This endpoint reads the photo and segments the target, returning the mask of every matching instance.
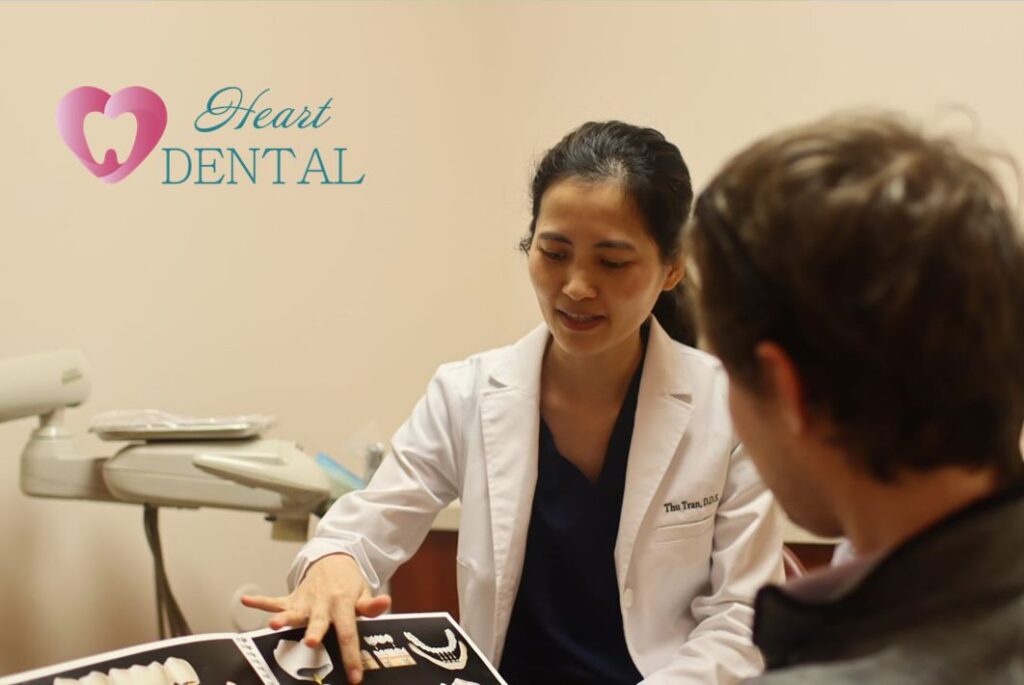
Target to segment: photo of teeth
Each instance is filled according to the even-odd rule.
[[[195,685],[200,682],[197,673],[187,660],[171,657],[163,663],[153,662],[147,666],[135,665],[127,669],[112,669],[107,673],[94,671],[79,679],[57,677],[53,680],[53,685]]]
[[[349,676],[336,633],[326,636],[323,643],[312,648],[305,643],[306,627],[282,629],[265,628],[242,634],[225,633],[185,636],[97,655],[91,659],[80,659],[11,678],[0,674],[0,685],[236,685],[346,685]],[[505,681],[448,613],[390,615],[357,621],[355,639],[344,647],[353,647],[354,667],[361,666],[365,683],[375,685],[506,685]]]
[[[377,647],[385,645],[394,645],[394,641],[390,634],[379,634],[375,635],[368,635],[363,638],[367,645],[373,647]]]
[[[362,666],[364,670],[379,670],[381,667],[368,651],[361,649],[360,654]]]
[[[390,668],[412,666],[416,665],[416,662],[405,648],[401,647],[395,647],[376,650],[372,653],[384,668]]]
[[[333,669],[333,662],[323,646],[315,647],[310,647],[299,641],[281,639],[274,651],[274,657],[278,665],[287,673],[295,679],[313,681],[320,685],[324,679]]]
[[[445,635],[448,642],[444,647],[434,647],[426,644],[413,634],[409,632],[404,632],[405,638],[409,641],[411,649],[418,655],[430,662],[447,670],[462,670],[467,666],[468,654],[466,644],[458,640],[450,629],[445,629]]]

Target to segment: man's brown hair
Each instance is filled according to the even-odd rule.
[[[761,341],[774,341],[788,353],[798,370],[810,408],[836,426],[833,438],[875,477],[888,481],[904,469],[923,470],[943,466],[998,467],[1007,475],[1022,468],[1018,445],[1024,410],[1024,256],[1014,216],[996,179],[975,157],[950,139],[928,137],[893,115],[838,116],[764,138],[729,161],[699,197],[687,239],[699,279],[696,296],[701,332],[735,381],[757,392],[763,389],[754,347]]]

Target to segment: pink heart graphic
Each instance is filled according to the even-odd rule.
[[[57,121],[59,133],[66,144],[91,173],[108,183],[116,183],[128,176],[149,154],[159,141],[166,127],[167,113],[165,104],[157,94],[146,88],[139,86],[127,87],[111,95],[101,89],[89,86],[74,88],[62,98],[57,109]],[[136,138],[127,159],[122,163],[118,163],[116,152],[112,149],[107,150],[102,163],[96,163],[91,154],[84,134],[84,123],[86,116],[93,112],[99,112],[110,118],[115,118],[127,112],[135,115],[137,126]]]

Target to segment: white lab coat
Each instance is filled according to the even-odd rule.
[[[640,387],[615,556],[624,631],[629,652],[648,685],[665,683],[703,685],[734,683],[759,672],[762,660],[751,642],[752,599],[759,586],[781,580],[782,524],[772,498],[737,442],[728,415],[726,375],[714,357],[675,342],[653,320]],[[300,552],[288,577],[294,588],[313,560],[341,551],[354,557],[375,591],[415,552],[429,530],[436,513],[454,499],[462,497],[457,564],[460,622],[485,654],[498,663],[519,584],[537,474],[541,363],[550,334],[542,325],[517,343],[440,367],[407,422],[394,434],[392,450],[366,489],[341,497],[321,520],[315,535]]]

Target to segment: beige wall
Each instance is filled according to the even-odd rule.
[[[158,407],[190,413],[267,412],[280,417],[275,434],[333,454],[368,422],[389,433],[403,419],[438,363],[512,340],[538,320],[515,245],[527,221],[530,166],[543,149],[582,120],[615,117],[656,126],[681,145],[699,184],[739,145],[774,127],[853,105],[884,105],[932,118],[950,102],[970,106],[988,137],[1024,157],[1024,98],[1016,81],[1024,53],[1024,5],[969,3],[663,3],[533,3],[144,3],[0,4],[0,228],[1,358],[61,346],[81,347],[94,366],[94,393],[87,406],[69,414],[83,450],[99,454],[108,447],[83,434],[90,414],[115,407]],[[151,567],[138,508],[127,505],[33,500],[18,492],[18,457],[32,421],[0,424],[0,587],[4,587],[0,674],[155,638]],[[161,146],[347,146],[346,165],[367,177],[362,187],[160,185],[164,163],[158,151],[124,182],[110,187],[89,175],[64,147],[56,132],[54,110],[62,94],[81,84],[115,90],[138,83],[161,94],[171,114]],[[165,512],[163,531],[171,580],[195,629],[231,630],[231,595],[247,582],[277,594],[296,545],[269,541],[269,527],[258,515],[204,510]],[[333,120],[317,131],[242,131],[203,136],[191,123],[215,88],[240,85],[250,95],[269,87],[268,104],[315,104],[334,96]],[[92,140],[126,146],[132,129],[99,120],[88,125]]]

